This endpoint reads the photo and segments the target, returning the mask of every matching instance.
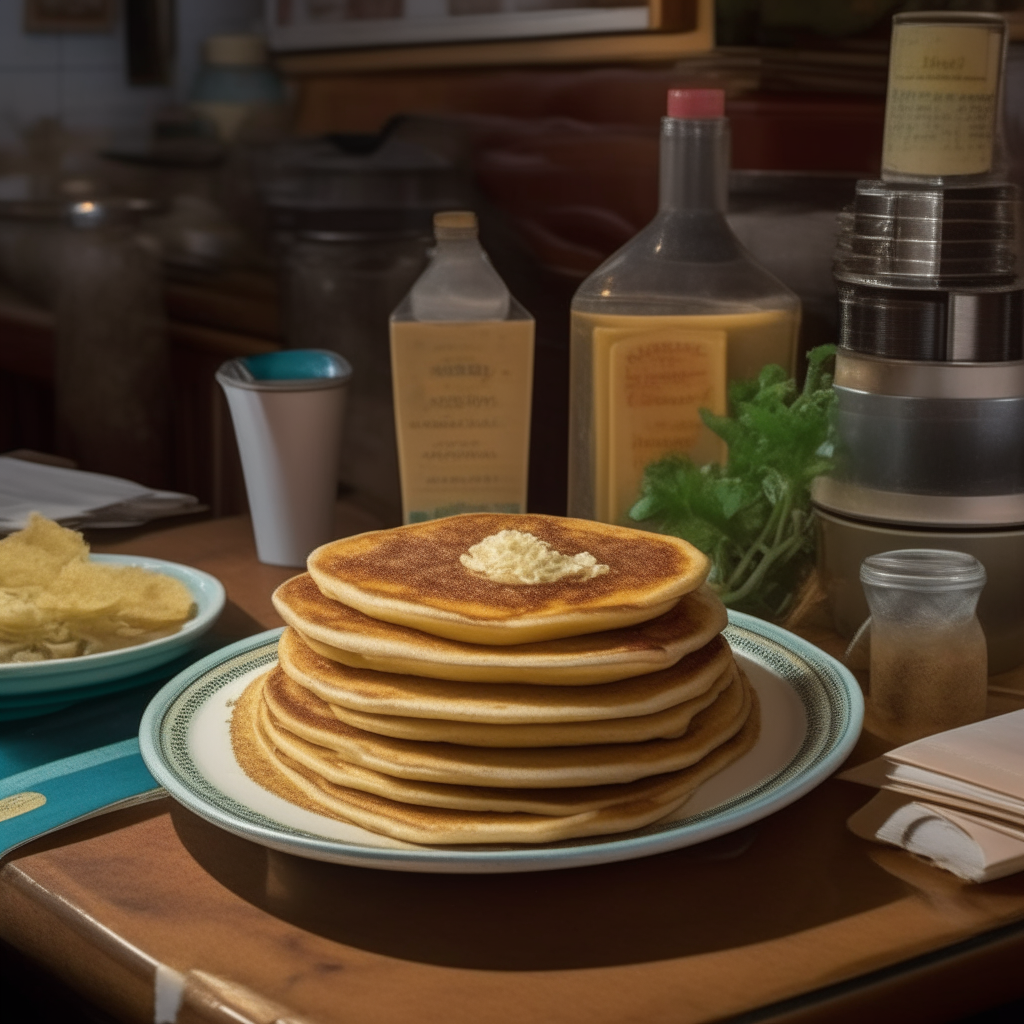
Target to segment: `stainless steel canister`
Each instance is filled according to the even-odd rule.
[[[814,481],[812,495],[819,521],[819,569],[837,629],[849,636],[868,615],[859,578],[860,564],[870,555],[897,548],[937,548],[967,552],[983,563],[990,577],[978,613],[989,644],[991,671],[1004,671],[1024,661],[1024,287],[1018,273],[1015,230],[1016,187],[1006,184],[955,186],[859,181],[853,205],[842,215],[834,267],[841,305],[840,344],[836,362],[835,471]]]
[[[837,456],[838,466],[831,480],[817,483],[818,498],[829,507],[868,519],[952,526],[1002,526],[1024,522],[1024,362],[958,363],[887,359],[839,349],[835,373]],[[902,505],[891,497],[863,496],[856,506],[853,488],[902,496]],[[845,490],[845,500],[836,496],[840,484]]]
[[[947,188],[876,181],[860,181],[852,206],[840,215],[834,269],[840,296],[842,345],[854,351],[900,359],[963,362],[1001,362],[1024,358],[1024,292],[1017,273],[1016,187],[1008,184]]]

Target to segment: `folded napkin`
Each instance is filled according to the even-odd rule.
[[[989,881],[1024,869],[1024,709],[922,739],[888,752],[884,757],[843,773],[841,779],[881,788],[881,792],[848,820],[849,828],[859,836],[905,848],[970,881]]]
[[[121,478],[42,464],[0,455],[0,535],[21,529],[27,525],[29,514],[35,511],[66,526],[96,528],[136,526],[157,518],[191,513],[203,510],[194,496],[170,491],[154,490]]]
[[[931,860],[934,864],[968,881],[985,882],[1024,870],[1024,829],[1014,829],[936,804],[912,800],[898,793],[882,790],[847,822],[851,830],[861,838],[898,846]]]

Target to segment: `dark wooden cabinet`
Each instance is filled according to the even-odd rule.
[[[226,359],[274,350],[282,344],[276,284],[269,275],[239,273],[206,279],[167,280],[165,290],[170,366],[172,468],[166,487],[195,495],[218,516],[246,511],[247,505],[237,448],[226,403],[213,374]],[[7,293],[0,295],[0,452],[23,449],[62,455],[54,432],[53,387],[54,338],[52,315]]]

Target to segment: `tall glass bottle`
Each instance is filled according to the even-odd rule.
[[[390,323],[392,375],[404,522],[418,522],[462,512],[483,511],[515,513],[526,511],[526,500],[535,324],[529,313],[512,297],[478,241],[476,215],[464,210],[434,215],[436,246],[432,260],[392,315]]]
[[[797,296],[753,260],[732,232],[725,219],[730,140],[722,90],[670,90],[661,136],[659,212],[651,223],[586,279],[577,291],[572,304],[569,475],[568,515],[621,523],[638,496],[645,466],[669,453],[685,453],[701,463],[724,458],[724,445],[700,421],[699,408],[725,413],[727,381],[755,377],[764,365],[775,362],[793,371],[801,307]]]

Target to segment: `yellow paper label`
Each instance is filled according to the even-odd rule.
[[[31,791],[14,794],[0,800],[0,822],[8,820],[29,812],[45,805],[47,801],[43,794]]]
[[[894,26],[891,49],[882,164],[885,171],[924,175],[982,174],[991,170],[1002,38],[996,29],[963,25],[926,25],[904,24]]]
[[[615,345],[626,340],[670,340],[724,338],[726,376],[729,381],[755,378],[766,364],[775,363],[793,373],[800,319],[799,308],[720,314],[663,316],[572,313],[573,380],[569,488],[570,514],[607,522],[622,522],[639,493],[635,493],[627,500],[617,492],[624,477],[622,470],[614,470],[617,481],[615,501],[611,497],[612,460],[618,461],[621,442],[610,426],[613,390],[612,351]],[[714,454],[702,454],[704,447],[691,453],[703,462],[716,460],[721,449],[710,432],[700,435],[714,446]],[[724,398],[716,411],[724,411]]]
[[[534,322],[523,319],[491,322],[431,323],[392,321],[391,328],[392,369],[404,519],[407,524],[467,511],[525,512],[533,367]]]
[[[677,328],[641,331],[595,328],[595,346],[607,349],[608,468],[606,484],[609,520],[621,521],[637,498],[646,466],[669,453],[689,454],[696,462],[722,461],[726,455],[724,443],[705,427],[698,412],[704,407],[721,416],[726,410],[727,331],[723,330],[688,330]]]

